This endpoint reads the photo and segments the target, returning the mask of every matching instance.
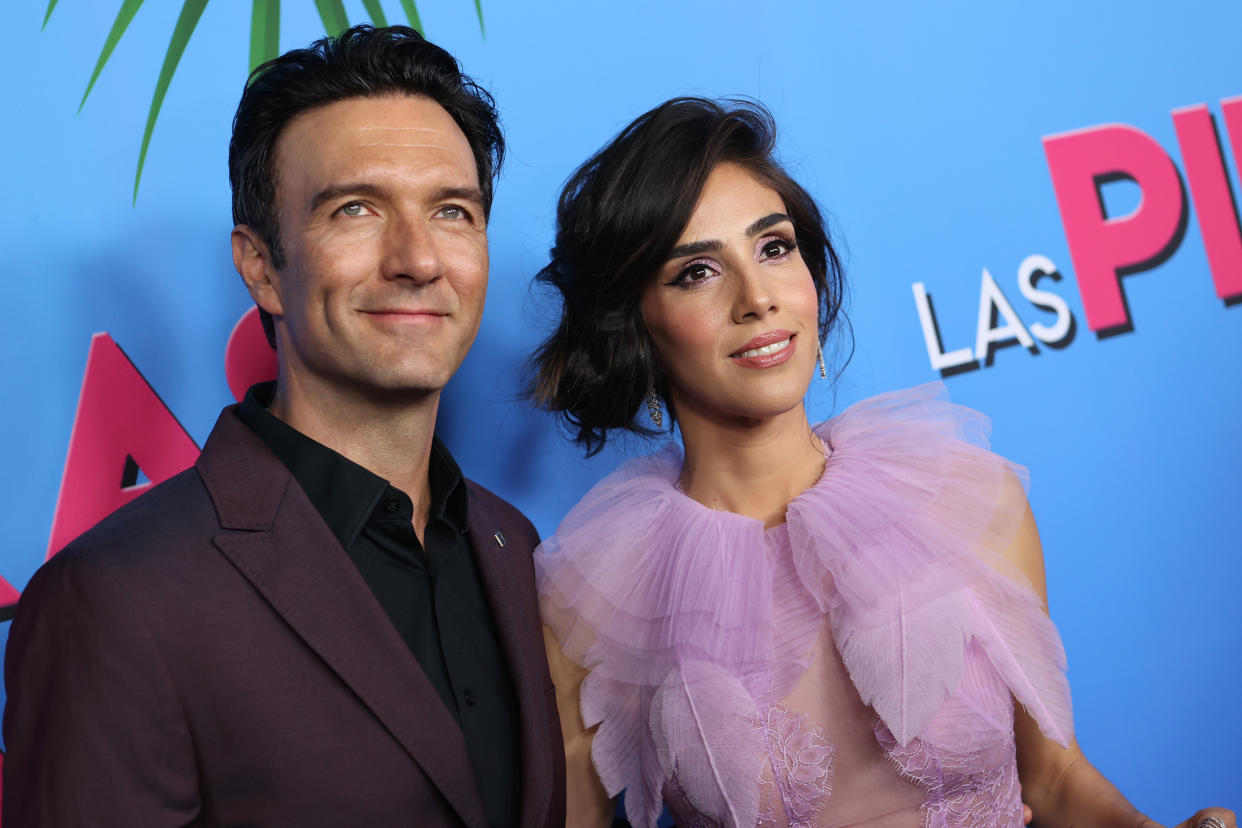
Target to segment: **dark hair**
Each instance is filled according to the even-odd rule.
[[[532,357],[533,378],[527,392],[538,404],[558,413],[590,456],[604,447],[610,431],[619,429],[641,434],[654,433],[634,420],[651,387],[668,403],[668,387],[639,308],[643,291],[677,242],[714,167],[724,162],[738,163],[778,192],[794,225],[799,250],[813,278],[820,303],[819,336],[821,343],[842,313],[844,283],[840,261],[831,244],[825,221],[813,198],[787,174],[773,156],[776,128],[770,113],[756,101],[674,98],[639,117],[570,176],[558,202],[556,236],[550,262],[535,278],[559,291],[563,306],[558,326]]]
[[[250,226],[269,248],[275,268],[285,267],[276,202],[276,148],[283,130],[299,114],[343,100],[397,94],[425,97],[441,105],[465,134],[476,164],[486,215],[490,212],[494,182],[504,156],[504,142],[492,96],[462,72],[459,63],[445,50],[425,40],[419,32],[403,25],[381,28],[360,25],[313,43],[309,48],[292,50],[258,67],[250,74],[235,116],[229,150],[229,168],[234,223]],[[269,341],[275,344],[271,316],[259,310]]]

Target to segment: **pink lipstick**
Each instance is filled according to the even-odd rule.
[[[794,355],[796,344],[796,334],[785,330],[777,330],[757,336],[750,340],[730,356],[731,360],[740,365],[755,368],[766,368],[781,364],[789,360]]]

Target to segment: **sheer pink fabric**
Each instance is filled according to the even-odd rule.
[[[1047,736],[1065,744],[1072,733],[1071,705],[1060,638],[1029,585],[1004,557],[1025,513],[1024,471],[986,450],[988,423],[980,414],[942,401],[939,384],[872,397],[815,429],[829,450],[824,476],[789,505],[786,524],[768,530],[751,518],[705,508],[676,489],[682,459],[676,446],[625,464],[591,490],[536,553],[542,611],[568,656],[590,671],[580,690],[585,725],[598,725],[591,756],[609,795],[625,790],[627,815],[635,826],[654,826],[664,799],[679,823],[748,826],[1019,826],[1021,813],[1014,755],[1012,696],[1024,704]]]

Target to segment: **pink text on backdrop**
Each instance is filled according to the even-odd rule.
[[[1173,111],[1173,119],[1193,203],[1197,216],[1217,296],[1223,300],[1242,295],[1242,235],[1239,231],[1238,215],[1215,122],[1207,105],[1201,104]],[[1221,102],[1228,132],[1232,140],[1235,162],[1242,147],[1242,97]]]
[[[138,496],[154,483],[158,483],[191,466],[199,453],[197,445],[126,355],[106,332],[93,335],[47,550],[47,558],[111,512]],[[149,482],[137,483],[138,470],[146,474]]]
[[[1101,334],[1130,330],[1134,324],[1120,282],[1122,276],[1156,266],[1174,253],[1184,235],[1189,207],[1178,169],[1167,152],[1150,135],[1129,125],[1107,124],[1044,137],[1043,144],[1089,329]],[[1242,233],[1214,120],[1205,104],[1174,110],[1173,119],[1217,295],[1228,303],[1242,296]],[[1114,218],[1106,215],[1099,187],[1117,178],[1133,180],[1141,191],[1140,205],[1130,214]],[[1221,102],[1227,126],[1232,138],[1235,160],[1242,145],[1242,97]]]
[[[193,465],[200,449],[140,372],[106,332],[93,335],[47,551],[47,558],[107,515],[156,484]],[[264,335],[254,307],[238,321],[225,348],[226,377],[235,397],[240,398],[251,384],[275,377],[275,355]],[[139,469],[150,482],[137,483]]]

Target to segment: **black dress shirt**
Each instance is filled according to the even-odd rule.
[[[422,545],[412,527],[413,505],[409,496],[359,465],[287,425],[267,410],[275,391],[275,382],[252,386],[238,409],[238,415],[289,469],[356,567],[461,728],[489,821],[498,828],[515,825],[520,810],[519,723],[516,696],[482,587],[467,533],[469,492],[459,468],[438,437],[434,440],[429,462],[430,507]]]

